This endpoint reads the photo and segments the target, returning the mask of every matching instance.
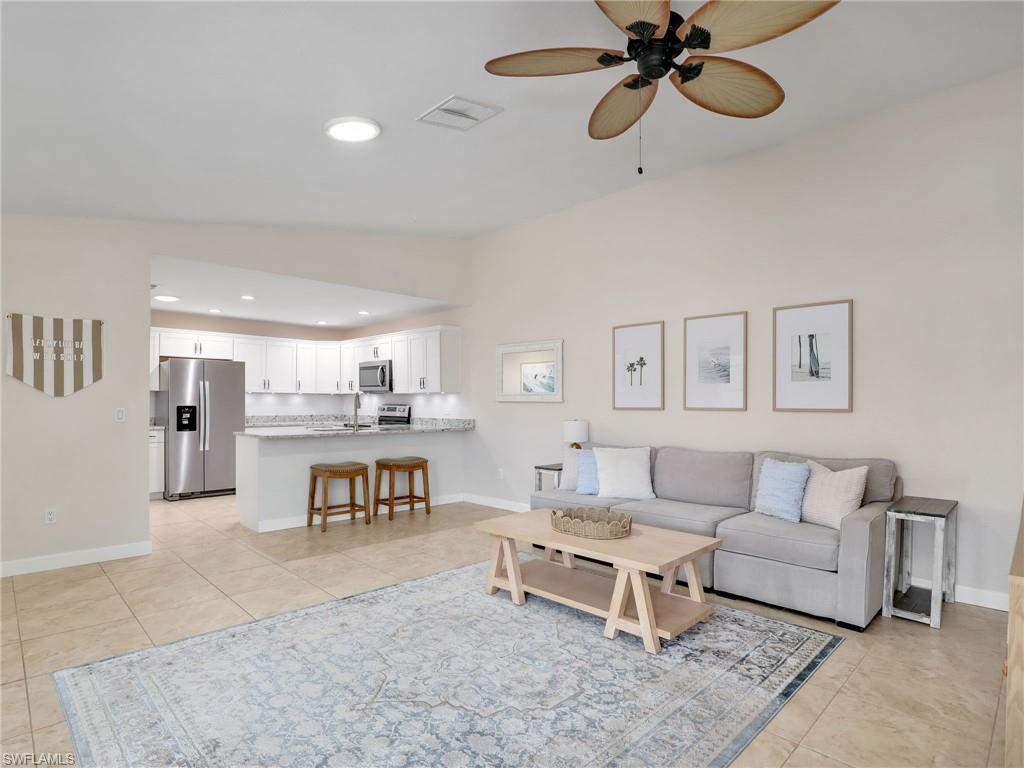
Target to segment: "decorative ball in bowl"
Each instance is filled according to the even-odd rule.
[[[551,513],[551,525],[554,530],[576,536],[594,539],[615,539],[630,536],[632,519],[628,514],[595,508],[579,507],[575,508],[553,509]]]

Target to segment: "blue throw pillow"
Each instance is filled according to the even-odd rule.
[[[792,522],[800,522],[802,503],[810,471],[807,462],[785,462],[766,457],[762,464],[755,503],[755,512],[780,518]]]
[[[578,467],[576,493],[582,495],[595,495],[599,494],[598,475],[596,458],[593,449],[585,449],[580,452],[578,458]]]

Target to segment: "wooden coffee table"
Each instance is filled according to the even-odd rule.
[[[660,638],[670,639],[711,615],[713,608],[705,599],[696,558],[719,547],[718,539],[633,523],[631,535],[623,539],[603,540],[582,538],[554,531],[550,524],[550,508],[476,522],[475,527],[494,536],[493,560],[484,587],[489,595],[503,589],[510,591],[513,604],[524,604],[526,594],[533,594],[606,618],[605,636],[613,639],[620,630],[642,637],[647,652],[660,653]],[[575,568],[574,554],[609,562],[617,571],[617,578],[613,579],[594,572]],[[516,540],[545,547],[545,558],[520,563],[516,547]],[[685,571],[690,595],[679,594],[674,587],[681,567]],[[660,573],[664,578],[660,591],[651,591],[645,573]]]

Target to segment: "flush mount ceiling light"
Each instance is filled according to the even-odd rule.
[[[179,297],[171,295],[157,295],[153,297],[156,301],[167,302],[176,302],[180,300]]]
[[[243,295],[239,298],[246,301],[250,301],[255,300],[255,297],[251,295]]]
[[[216,308],[212,308],[208,310],[211,313],[217,313],[217,314],[221,313],[221,310]]]
[[[322,320],[318,320],[316,324],[319,325],[327,325],[327,321]]]
[[[324,127],[324,131],[332,138],[338,141],[350,143],[366,142],[374,139],[382,132],[379,124],[371,119],[355,116],[348,116],[334,119],[327,122]]]
[[[362,316],[368,316],[370,313],[368,311],[362,310],[357,313]]]

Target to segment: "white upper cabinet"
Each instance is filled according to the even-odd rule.
[[[170,331],[172,332],[161,332],[159,336],[159,355],[169,357],[198,357],[198,335],[194,333]]]
[[[356,391],[356,384],[358,380],[358,373],[356,363],[356,344],[347,342],[340,345],[340,389],[342,393],[352,393]]]
[[[411,387],[412,375],[410,353],[410,337],[405,335],[396,335],[391,338],[392,370],[392,390],[396,393],[407,393],[413,391]]]
[[[183,331],[164,331],[159,333],[159,355],[169,357],[187,357],[231,360],[233,356],[234,340],[228,336],[221,336]]]
[[[341,379],[341,343],[321,343],[316,345],[316,379],[315,392],[323,394],[335,394],[343,391],[343,385]]]
[[[317,373],[318,369],[317,360],[317,345],[310,343],[297,343],[296,371],[297,385],[296,389],[297,393],[317,393]]]
[[[246,392],[253,393],[269,391],[266,374],[267,350],[267,341],[239,338],[234,343],[233,360],[245,363],[244,379]]]
[[[214,334],[153,328],[150,337],[150,387],[158,389],[158,366],[161,357],[181,357],[229,359],[245,363],[245,388],[248,393],[296,393],[349,394],[358,390],[358,369],[361,362],[392,360],[393,391],[400,394],[453,393],[461,391],[461,329],[450,326],[436,326],[391,335],[337,342],[322,342]]]
[[[444,327],[392,336],[393,392],[403,394],[430,393],[452,393],[461,391],[461,332],[458,328]]]
[[[199,345],[199,357],[210,359],[216,359],[231,360],[233,356],[233,345],[234,341],[231,337],[201,334],[196,337]]]
[[[160,336],[159,332],[150,330],[150,354],[149,365],[150,375],[149,390],[154,391],[159,390],[159,364],[160,352],[159,350]]]
[[[276,393],[295,393],[297,389],[296,363],[297,359],[297,346],[296,342],[268,341],[266,345],[266,377],[268,381],[268,391]]]

